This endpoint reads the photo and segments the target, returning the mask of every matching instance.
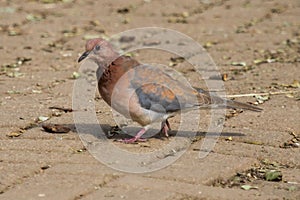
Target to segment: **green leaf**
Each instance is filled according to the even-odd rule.
[[[244,66],[245,67],[246,66],[246,62],[232,62],[231,65],[234,66]]]
[[[291,191],[295,191],[297,189],[296,186],[291,186],[287,188],[289,189],[287,190]]]
[[[77,72],[73,72],[72,77],[72,79],[78,79],[80,76],[81,75]]]
[[[241,188],[245,190],[256,189],[258,189],[258,187],[249,185],[242,185]]]
[[[260,95],[255,95],[255,97],[258,103],[261,104],[270,99],[270,96],[268,95],[262,95],[264,96]]]
[[[282,179],[282,173],[280,171],[274,170],[270,170],[266,172],[265,175],[265,179],[268,181],[281,181]]]
[[[42,122],[48,120],[50,118],[46,116],[39,116],[38,119],[38,121]]]

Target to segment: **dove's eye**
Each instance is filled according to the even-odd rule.
[[[101,47],[99,46],[101,45],[96,45],[95,48],[96,51],[99,51]]]

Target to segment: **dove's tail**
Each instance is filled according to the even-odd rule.
[[[227,108],[240,109],[253,111],[257,112],[261,112],[262,110],[261,108],[254,106],[248,104],[235,101],[231,100],[225,100],[226,102],[226,106]]]
[[[199,88],[195,88],[201,96],[201,98],[206,97],[211,105],[215,106],[217,108],[225,108],[240,109],[253,111],[258,112],[264,110],[258,107],[232,100],[228,100],[220,97],[216,95],[211,94],[208,92]]]

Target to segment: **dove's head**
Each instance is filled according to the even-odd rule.
[[[91,59],[98,64],[98,66],[106,67],[109,65],[119,56],[117,52],[115,51],[114,50],[111,44],[107,41],[101,38],[95,38],[97,39],[92,39],[87,41],[86,46],[86,51],[82,54],[78,60],[78,62],[80,62],[86,58]]]

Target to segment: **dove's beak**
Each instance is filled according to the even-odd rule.
[[[90,51],[87,51],[83,53],[78,60],[78,62],[80,62],[84,59],[89,55]]]

